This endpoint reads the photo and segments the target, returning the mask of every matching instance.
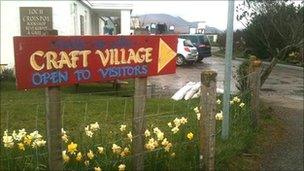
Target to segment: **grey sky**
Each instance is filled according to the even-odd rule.
[[[207,26],[212,26],[222,30],[226,30],[227,22],[228,1],[144,1],[128,1],[133,4],[133,10],[132,15],[137,15],[155,13],[162,13],[169,14],[175,16],[179,16],[188,21],[206,21]],[[234,29],[243,28],[241,24],[235,20],[234,23]],[[236,5],[243,1],[236,1],[235,4]]]

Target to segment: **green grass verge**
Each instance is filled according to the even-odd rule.
[[[71,141],[78,144],[77,152],[81,151],[84,156],[90,149],[94,152],[95,156],[90,162],[88,167],[84,165],[85,156],[81,162],[75,161],[75,154],[70,154],[70,161],[65,164],[65,170],[86,170],[99,166],[104,170],[116,170],[121,163],[126,164],[127,171],[131,169],[131,156],[123,157],[113,153],[111,148],[113,143],[117,144],[124,148],[125,147],[131,148],[131,143],[126,134],[131,130],[131,122],[133,106],[133,99],[134,85],[132,80],[129,80],[130,84],[123,87],[119,91],[115,91],[110,84],[94,84],[80,85],[79,90],[77,94],[74,87],[67,87],[61,88],[61,103],[63,126],[67,133],[69,138],[69,142],[64,144],[65,150]],[[157,136],[153,133],[153,128],[158,127],[165,135],[165,136],[173,145],[168,153],[162,147],[160,140],[158,146],[154,151],[145,151],[145,170],[198,170],[199,164],[199,130],[197,117],[193,109],[199,104],[199,100],[195,99],[187,101],[175,101],[165,98],[151,98],[147,100],[146,109],[146,124],[152,135],[156,140]],[[4,130],[8,129],[10,134],[15,130],[25,128],[28,133],[38,129],[44,138],[46,134],[45,107],[44,90],[40,89],[24,91],[16,91],[14,81],[1,81],[1,135],[3,135]],[[246,105],[242,108],[238,107],[239,103],[231,105],[230,134],[229,138],[224,141],[220,138],[221,132],[221,121],[217,121],[216,142],[216,170],[225,170],[232,165],[231,159],[243,153],[251,145],[256,134],[251,125],[249,114],[250,110],[247,93],[239,96]],[[1,140],[1,147],[0,170],[21,170],[19,169],[31,170],[35,169],[44,170],[48,169],[47,160],[47,147],[41,147],[36,149],[28,146],[25,151],[20,151],[15,143],[13,148],[4,148]],[[178,133],[173,134],[167,123],[183,116],[189,120],[185,125],[181,125]],[[86,135],[84,130],[85,126],[95,122],[99,123],[100,129],[94,133],[94,137],[90,138]],[[106,149],[104,154],[97,154],[97,146],[102,146]],[[122,133],[119,129],[121,124],[127,124],[127,130]],[[191,141],[186,137],[189,132],[194,133],[194,137]],[[218,111],[223,107],[218,104]]]

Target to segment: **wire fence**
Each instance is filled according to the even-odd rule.
[[[134,89],[130,88],[123,88],[117,91],[89,92],[82,92],[76,93],[71,90],[62,90],[61,96],[62,127],[66,132],[61,135],[66,135],[62,149],[67,151],[63,156],[65,170],[90,170],[99,167],[105,170],[115,170],[126,166],[126,170],[131,170],[132,154],[132,140],[137,137],[132,135],[133,97]],[[145,123],[147,131],[143,134],[145,151],[139,155],[144,155],[144,170],[199,170],[200,166],[199,156],[200,138],[199,140],[200,131],[199,118],[194,109],[200,105],[200,98],[195,99],[175,101],[168,98],[175,90],[169,90],[154,87],[148,94],[145,110]],[[35,136],[27,143],[25,137],[37,129],[45,141],[46,135],[45,103],[43,90],[30,91],[19,93],[12,90],[3,94],[1,101],[1,134],[3,138],[1,146],[0,170],[48,170],[48,153],[46,145],[34,146]],[[230,103],[230,131],[229,142],[221,141],[221,121],[222,95],[218,94],[217,99],[216,146],[216,168],[222,167],[231,155],[231,151],[238,152],[242,150],[239,146],[252,136],[252,111],[250,105],[250,98],[252,94],[251,88],[232,96]],[[28,133],[20,139],[16,141],[16,135],[12,135],[15,129],[17,135],[23,127]],[[8,136],[13,136],[12,140],[4,139],[4,130],[8,130]],[[247,82],[249,75],[239,78]],[[69,146],[72,142],[78,147]]]

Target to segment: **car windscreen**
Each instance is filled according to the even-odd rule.
[[[198,37],[200,44],[203,44],[210,45],[210,43],[208,37],[205,35],[199,35]]]
[[[186,39],[186,41],[185,39],[183,43],[184,45],[185,46],[194,47],[194,46],[190,40]]]

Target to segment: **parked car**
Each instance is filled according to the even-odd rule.
[[[196,61],[201,61],[202,59],[206,57],[210,57],[211,55],[211,47],[210,42],[207,36],[203,34],[183,34],[179,35],[179,38],[190,40],[195,47],[197,48],[198,52],[198,60]]]
[[[190,40],[189,40],[178,38],[177,53],[177,58],[176,63],[179,67],[180,66],[186,63],[194,63],[198,58],[198,53],[196,47],[192,44]]]

